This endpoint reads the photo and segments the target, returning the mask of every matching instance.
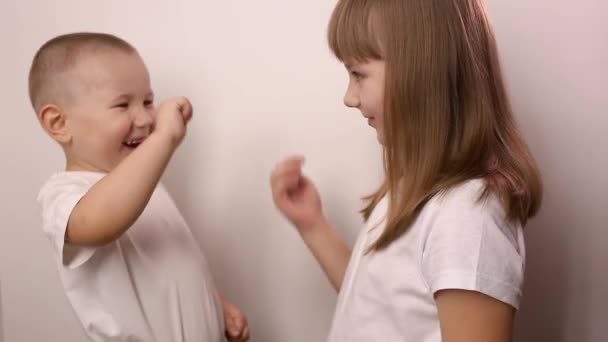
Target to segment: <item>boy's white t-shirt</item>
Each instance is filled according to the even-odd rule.
[[[87,172],[61,172],[51,177],[39,192],[38,200],[42,208],[43,228],[52,245],[60,276],[67,296],[86,333],[92,341],[99,342],[121,341],[128,342],[208,342],[224,341],[223,311],[207,263],[187,224],[164,187],[160,185],[156,188],[146,208],[137,220],[118,240],[99,248],[81,248],[64,243],[68,219],[74,207],[90,188],[106,174]]]
[[[383,231],[388,207],[387,196],[378,204],[356,242],[341,288],[328,342],[368,342],[372,341],[393,342],[442,342],[434,293],[443,289],[457,289],[477,291],[518,308],[522,290],[525,258],[524,238],[521,224],[508,222],[505,217],[505,212],[498,198],[492,195],[479,203],[478,199],[485,185],[483,180],[471,180],[456,187],[443,195],[436,196],[427,203],[407,232],[382,251],[364,254]]]

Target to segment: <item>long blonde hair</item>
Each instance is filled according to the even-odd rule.
[[[368,204],[362,212],[366,221],[380,200],[388,194],[389,204],[385,231],[371,248],[380,251],[405,233],[428,200],[470,179],[483,178],[486,184],[480,200],[494,193],[502,200],[508,220],[518,220],[523,224],[539,210],[542,196],[542,184],[537,166],[516,125],[503,82],[495,39],[481,0],[339,0],[329,23],[328,38],[330,47],[340,61],[361,61],[380,59],[386,61],[384,105],[384,157],[385,179],[381,187],[367,198]]]

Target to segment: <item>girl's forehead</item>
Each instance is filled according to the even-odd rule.
[[[328,29],[328,42],[331,49],[338,59],[349,64],[360,63],[368,59],[380,59],[382,56],[382,32],[384,32],[381,18],[377,15],[373,15],[371,2],[364,6],[362,2],[350,1],[343,1],[336,9],[332,16]]]

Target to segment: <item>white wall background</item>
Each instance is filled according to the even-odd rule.
[[[360,226],[359,197],[374,188],[381,176],[380,157],[375,137],[358,113],[344,108],[341,103],[347,75],[326,49],[325,30],[334,1],[256,0],[199,1],[195,0],[152,1],[0,0],[0,187],[0,270],[4,334],[5,342],[54,341],[84,341],[83,334],[62,291],[50,254],[50,247],[42,234],[35,196],[44,179],[64,165],[60,150],[42,133],[28,104],[26,76],[33,53],[44,41],[58,34],[82,30],[111,32],[128,40],[138,48],[149,66],[158,98],[184,94],[191,98],[197,110],[186,140],[178,152],[165,178],[207,255],[222,290],[249,314],[255,342],[299,342],[322,341],[328,329],[336,296],[295,232],[273,210],[268,185],[269,172],[277,160],[295,151],[307,155],[307,171],[318,183],[329,215],[347,241],[352,242]],[[547,191],[543,209],[527,230],[529,258],[525,299],[518,321],[518,341],[605,341],[608,333],[608,279],[606,275],[608,256],[608,171],[608,95],[608,4],[601,0],[487,0],[495,26],[509,88],[523,130],[541,166]]]

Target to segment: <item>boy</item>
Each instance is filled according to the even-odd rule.
[[[112,35],[97,33],[74,33],[57,37],[44,44],[35,55],[29,75],[29,95],[42,127],[62,148],[66,157],[66,171],[53,175],[41,189],[38,200],[42,207],[43,229],[53,246],[61,279],[67,296],[90,339],[94,341],[154,341],[158,342],[183,341],[224,341],[224,334],[231,342],[248,340],[247,322],[243,313],[222,298],[215,288],[205,259],[188,226],[165,189],[159,181],[173,153],[183,139],[192,111],[191,103],[183,97],[165,101],[156,112],[147,68],[137,51],[128,43]]]

